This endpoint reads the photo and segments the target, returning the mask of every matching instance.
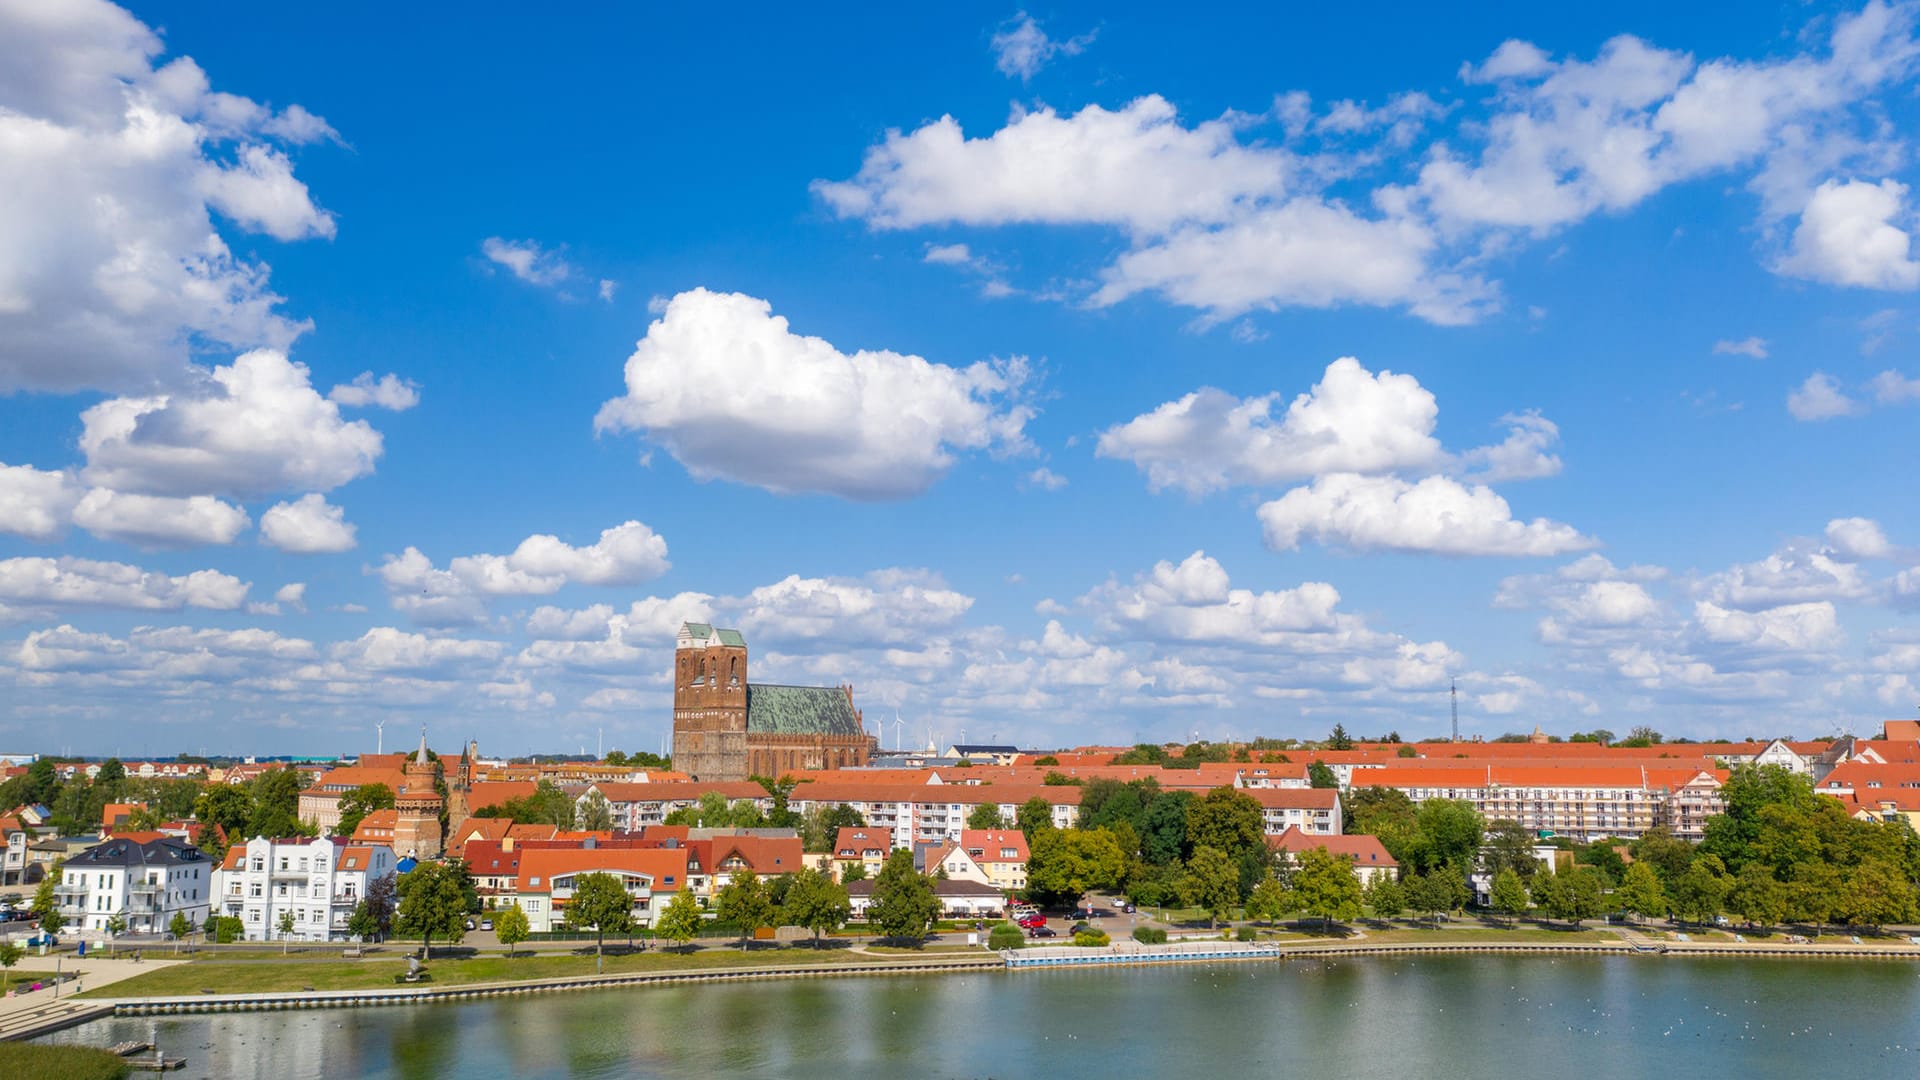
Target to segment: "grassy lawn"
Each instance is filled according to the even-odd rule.
[[[205,959],[157,970],[81,995],[90,998],[197,995],[204,989],[225,993],[297,991],[307,987],[324,990],[391,988],[408,967],[402,958],[359,961],[291,961],[280,965],[251,960]],[[684,954],[655,950],[639,954],[606,956],[604,974],[703,970],[733,967],[861,963],[867,958],[844,949],[759,948],[748,951],[708,949]],[[466,959],[435,958],[426,965],[432,980],[422,985],[431,988],[479,983],[594,975],[596,963],[591,955],[520,955],[510,961],[500,954]]]
[[[1533,944],[1561,944],[1583,942],[1618,942],[1617,936],[1610,932],[1597,930],[1565,931],[1524,925],[1514,929],[1454,925],[1440,930],[1400,927],[1389,930],[1366,929],[1366,938],[1356,944],[1399,944],[1403,943],[1446,944],[1470,944],[1500,942],[1515,942]]]
[[[70,1046],[54,1046],[17,1042],[0,1042],[0,1075],[38,1080],[115,1080],[129,1075],[130,1067],[120,1058],[104,1050]]]

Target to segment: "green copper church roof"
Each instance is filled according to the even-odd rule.
[[[689,635],[698,640],[705,640],[713,636],[717,630],[709,624],[688,622],[682,627]],[[746,648],[744,638],[737,630],[722,628],[717,631],[721,645]]]
[[[809,687],[750,683],[747,688],[747,726],[749,733],[859,736],[864,734],[860,721],[847,695],[841,689],[829,687]]]

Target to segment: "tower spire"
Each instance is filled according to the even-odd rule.
[[[1450,678],[1451,726],[1451,740],[1455,743],[1459,742],[1457,687],[1457,682]]]

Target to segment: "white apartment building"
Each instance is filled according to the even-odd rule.
[[[293,914],[293,930],[285,939],[301,941],[341,940],[349,937],[347,922],[372,881],[395,872],[397,859],[389,846],[351,843],[346,837],[282,840],[258,837],[230,849],[214,880],[215,900],[221,915],[241,918],[247,941],[283,940],[279,925],[283,912]]]
[[[197,847],[176,838],[165,837],[140,843],[124,839],[110,839],[74,855],[65,864],[60,882],[55,886],[55,898],[68,926],[79,930],[106,932],[108,921],[119,915],[125,919],[127,933],[157,933],[166,931],[176,913],[183,913],[196,928],[204,922],[209,912],[215,866]]]

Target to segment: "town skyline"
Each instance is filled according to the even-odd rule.
[[[1920,17],[1912,4],[1813,5],[1790,16],[1644,6],[1489,15],[1406,9],[1388,45],[1337,13],[943,10],[850,29],[773,11],[750,41],[718,33],[700,13],[583,12],[526,26],[505,19],[0,2],[0,171],[0,470],[0,751],[147,757],[248,744],[264,755],[370,750],[376,721],[502,754],[671,748],[675,630],[688,621],[739,629],[758,682],[848,686],[880,745],[997,741],[1039,748],[1397,733],[1410,742],[1445,737],[1455,685],[1463,736],[1651,728],[1704,741],[1871,732],[1920,705],[1920,512],[1905,492],[1920,385],[1912,151]]]

